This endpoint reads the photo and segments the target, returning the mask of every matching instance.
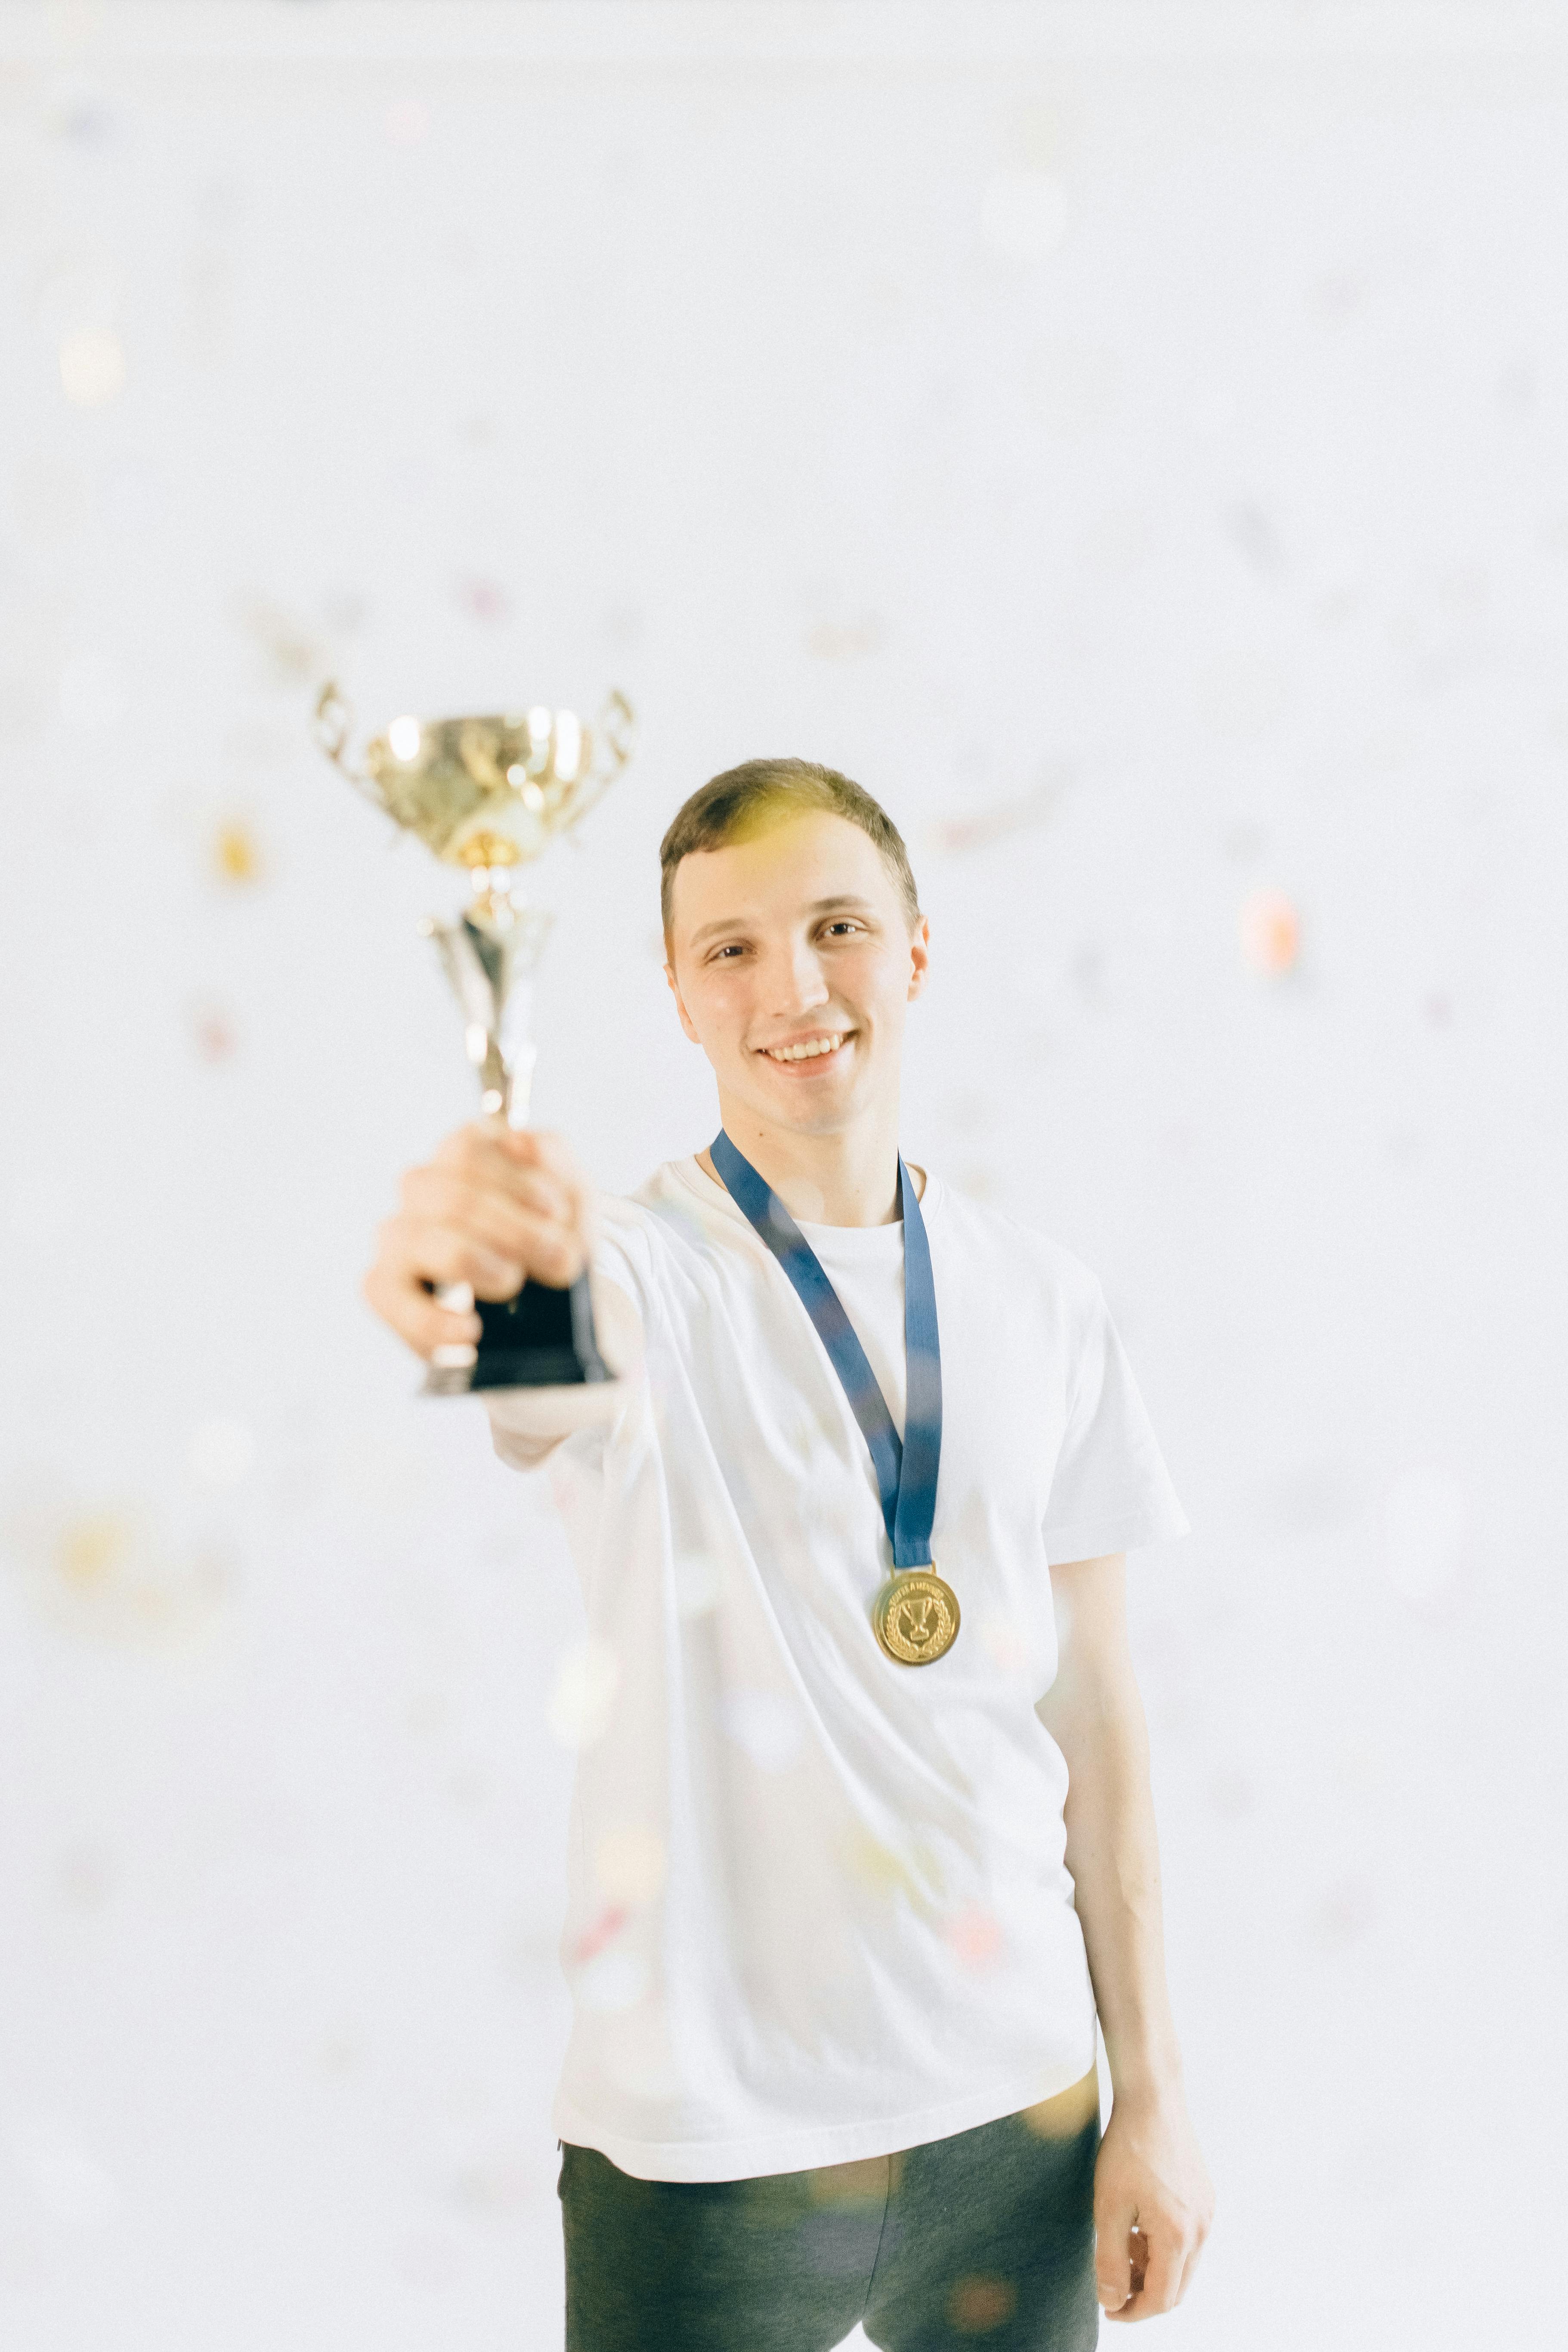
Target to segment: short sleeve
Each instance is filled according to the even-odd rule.
[[[1077,1342],[1077,1362],[1069,1367],[1071,1398],[1067,1428],[1049,1490],[1042,1533],[1048,1563],[1055,1564],[1110,1554],[1185,1535],[1191,1528],[1173,1486],[1126,1354],[1096,1280]]]

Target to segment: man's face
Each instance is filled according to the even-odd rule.
[[[815,811],[784,818],[751,838],[683,857],[674,872],[668,971],[685,1034],[702,1046],[717,1075],[722,1100],[733,1100],[771,1125],[806,1134],[838,1131],[897,1089],[906,1008],[924,982],[928,929],[923,919],[911,935],[900,891],[879,852],[861,828],[835,814]]]

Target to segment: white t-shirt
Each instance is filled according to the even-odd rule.
[[[961,1603],[960,1633],[942,1659],[908,1668],[881,1652],[869,1612],[892,1560],[869,1451],[822,1342],[785,1275],[730,1196],[691,1157],[665,1164],[629,1199],[601,1197],[593,1279],[604,1350],[622,1377],[598,1389],[485,1392],[498,1454],[522,1469],[549,1460],[608,1698],[580,1752],[573,1803],[563,1958],[575,2008],[552,2127],[641,2179],[695,2181],[749,2177],[882,2155],[991,2121],[1073,2084],[1095,2063],[1095,2005],[1065,1851],[1066,1762],[1034,1710],[1058,1664],[1048,1563],[1121,1551],[1188,1530],[1097,1279],[1064,1247],[930,1179],[922,1199],[938,1308],[944,1412],[931,1555]],[[901,1433],[904,1404],[901,1225],[804,1229],[856,1328]]]

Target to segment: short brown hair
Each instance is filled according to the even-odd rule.
[[[660,845],[662,923],[667,938],[670,928],[674,871],[682,858],[694,852],[713,850],[759,831],[777,816],[819,809],[840,816],[862,829],[880,853],[899,889],[911,929],[921,919],[918,893],[902,835],[879,803],[860,786],[836,770],[798,758],[758,758],[719,774],[689,796],[668,827]]]

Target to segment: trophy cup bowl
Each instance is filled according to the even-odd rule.
[[[513,1127],[526,1126],[536,1050],[532,1024],[533,980],[552,919],[522,895],[520,872],[575,824],[626,765],[635,741],[635,717],[626,697],[614,692],[591,727],[570,711],[538,706],[510,714],[434,719],[399,716],[353,760],[347,750],[353,715],[334,682],[319,695],[314,722],[319,745],[363,794],[446,863],[466,868],[472,878],[469,904],[453,920],[428,917],[419,928],[435,943],[462,1014],[468,1055],[479,1078],[481,1114]],[[513,1299],[477,1301],[466,1283],[437,1289],[440,1304],[479,1314],[482,1333],[477,1346],[443,1346],[434,1352],[424,1392],[448,1396],[482,1389],[598,1382],[613,1377],[597,1350],[586,1268],[569,1287],[527,1279]]]

